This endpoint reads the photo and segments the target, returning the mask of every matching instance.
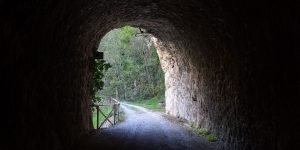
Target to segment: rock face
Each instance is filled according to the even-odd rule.
[[[165,73],[165,79],[166,89],[165,93],[166,101],[166,113],[175,116],[184,118],[192,122],[202,126],[206,125],[204,118],[203,119],[204,112],[199,112],[199,108],[203,108],[197,106],[197,101],[203,101],[203,97],[201,97],[201,94],[197,95],[197,89],[198,91],[197,83],[197,79],[195,75],[199,71],[194,70],[193,72],[190,65],[191,63],[187,57],[187,56],[180,55],[174,45],[170,44],[171,45],[166,46],[161,42],[155,38],[153,38],[154,43],[157,48],[157,52],[159,56],[162,67]]]
[[[112,29],[126,25],[139,26],[151,33],[157,38],[156,43],[166,78],[166,109],[169,114],[187,119],[201,127],[207,127],[217,135],[221,142],[219,149],[230,150],[261,150],[270,149],[283,150],[288,149],[295,144],[293,140],[297,139],[299,109],[295,103],[300,99],[299,92],[299,47],[298,43],[300,32],[297,5],[288,2],[270,3],[253,0],[238,1],[234,0],[224,1],[216,0],[212,1],[202,0],[99,0],[95,1],[77,0],[51,0],[37,1],[33,0],[21,1],[2,0],[0,4],[1,18],[0,28],[2,56],[4,86],[7,90],[8,103],[4,112],[16,111],[16,115],[6,117],[7,127],[3,132],[7,134],[6,138],[17,142],[14,146],[20,149],[68,149],[80,137],[90,131],[90,91],[93,61],[93,53],[102,37]],[[3,149],[12,149],[8,141]]]

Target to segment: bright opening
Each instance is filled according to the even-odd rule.
[[[100,104],[100,112],[98,112],[98,127],[100,126],[105,128],[115,123],[114,109],[110,103],[114,103],[113,99],[135,105],[141,106],[154,111],[164,111],[165,101],[164,95],[165,91],[164,73],[161,67],[159,58],[153,42],[153,36],[144,29],[126,26],[122,28],[115,29],[109,32],[102,38],[97,51],[104,53],[104,60],[97,60],[96,65],[98,69],[95,74],[98,78],[94,81],[95,86],[99,86],[95,90],[94,103]],[[93,111],[93,124],[96,129],[97,126],[97,112],[95,108]],[[121,112],[117,118],[121,120],[124,119],[124,114]]]

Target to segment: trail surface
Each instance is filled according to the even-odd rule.
[[[93,136],[85,147],[85,149],[99,149],[122,150],[212,150],[215,146],[202,137],[194,136],[189,133],[182,127],[164,118],[161,114],[157,112],[153,112],[145,108],[125,103],[121,103],[121,109],[125,112],[126,118],[124,122],[120,123],[113,127],[101,130],[101,131]]]

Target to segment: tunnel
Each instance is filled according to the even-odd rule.
[[[235,0],[224,1],[218,0],[121,0],[46,0],[42,1],[32,0],[23,1],[13,0],[0,0],[1,20],[1,39],[2,85],[4,89],[2,110],[4,125],[2,135],[7,141],[2,145],[4,150],[9,149],[46,149],[53,150],[68,149],[76,144],[79,139],[89,134],[92,128],[90,123],[91,107],[91,86],[93,70],[94,53],[102,37],[110,30],[128,25],[135,27],[141,27],[154,36],[158,54],[165,74],[166,95],[166,114],[186,119],[198,126],[207,128],[217,135],[221,143],[217,147],[221,150],[285,150],[297,145],[299,129],[299,109],[297,103],[300,99],[299,92],[299,34],[299,10],[297,6],[289,1],[275,2],[252,0],[239,1]]]

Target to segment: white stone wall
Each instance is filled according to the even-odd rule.
[[[153,36],[152,40],[155,44],[162,68],[165,74],[165,84],[166,89],[165,93],[166,103],[166,113],[174,116],[183,118],[188,120],[198,125],[202,122],[204,117],[201,114],[201,100],[203,100],[201,94],[197,91],[199,88],[197,84],[198,80],[198,76],[197,69],[193,68],[190,61],[187,57],[182,54],[178,54],[181,50],[176,49],[174,45],[170,44],[164,44],[154,37]]]

